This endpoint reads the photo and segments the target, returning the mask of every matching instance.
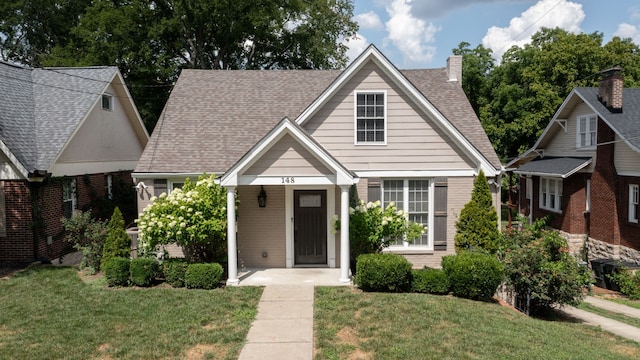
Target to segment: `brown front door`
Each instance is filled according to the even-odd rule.
[[[294,190],[294,243],[295,265],[316,264],[327,264],[327,235],[326,231],[327,225],[326,190]]]

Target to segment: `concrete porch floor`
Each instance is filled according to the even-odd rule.
[[[279,285],[300,285],[323,286],[350,286],[351,282],[345,283],[339,281],[340,277],[340,268],[270,268],[268,269],[243,269],[238,272],[239,282],[239,286],[256,286]]]

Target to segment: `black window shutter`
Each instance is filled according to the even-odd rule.
[[[443,251],[447,250],[447,178],[435,178],[434,181],[434,236],[434,250],[439,251]]]

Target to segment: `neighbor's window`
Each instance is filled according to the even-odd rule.
[[[385,129],[386,125],[385,112],[385,100],[386,96],[385,92],[356,92],[356,144],[385,144]]]
[[[638,223],[638,219],[640,199],[640,186],[637,184],[629,184],[629,201],[628,218],[629,222]]]
[[[65,218],[70,218],[77,207],[76,186],[76,179],[69,179],[64,181],[62,185],[63,195],[63,212]]]
[[[112,111],[113,101],[113,96],[108,94],[104,94],[103,93],[101,102],[102,106],[102,109],[105,110]]]
[[[552,178],[548,178],[540,177],[540,208],[556,212],[561,212],[562,198],[562,179]]]
[[[578,117],[577,126],[577,141],[576,143],[577,147],[591,147],[596,145],[597,131],[597,115],[589,115],[587,116],[582,116]]]
[[[428,179],[406,180],[383,180],[383,207],[388,206],[390,202],[394,202],[398,210],[402,210],[409,215],[409,220],[413,222],[419,223],[427,227],[429,226],[430,183]],[[420,239],[417,239],[406,245],[429,246],[429,236],[426,232]],[[394,245],[405,245],[404,241],[399,241]]]

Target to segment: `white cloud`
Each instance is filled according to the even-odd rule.
[[[415,2],[414,10],[414,14],[420,18],[431,19],[438,18],[461,8],[464,8],[471,5],[476,5],[484,3],[509,2],[522,2],[525,0],[420,0]]]
[[[343,44],[349,47],[346,54],[349,62],[353,61],[356,57],[362,53],[366,48],[369,45],[367,40],[363,35],[357,34],[350,38],[343,40]]]
[[[354,20],[359,24],[360,28],[364,29],[368,29],[379,30],[384,28],[383,24],[379,16],[373,11],[368,12],[359,14],[354,16]]]
[[[405,62],[417,65],[431,61],[435,55],[436,51],[435,46],[429,44],[435,42],[435,35],[440,29],[440,28],[415,17],[411,13],[411,0],[395,0],[390,4],[386,8],[390,18],[386,25],[388,35],[386,39],[402,52]]]
[[[552,28],[559,27],[567,31],[574,33],[581,32],[580,26],[585,18],[585,14],[581,4],[565,0],[541,0],[522,13],[520,17],[516,17],[511,20],[508,27],[501,28],[495,26],[490,28],[482,41],[483,46],[493,49],[493,56],[498,60],[500,60],[505,51],[515,45],[522,46],[530,42],[531,36],[543,27]]]
[[[622,38],[631,38],[634,43],[640,45],[640,27],[625,23],[621,23],[623,24],[619,24],[618,28],[612,36],[618,36]]]

